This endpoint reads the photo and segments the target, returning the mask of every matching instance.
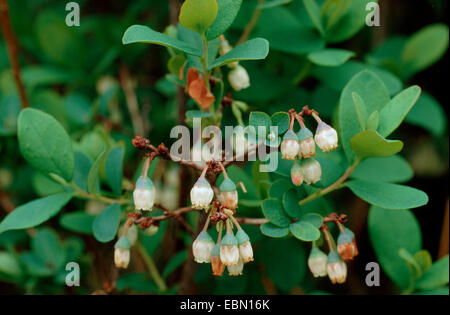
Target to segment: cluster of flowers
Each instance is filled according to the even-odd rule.
[[[332,220],[340,227],[340,234],[337,240],[337,250],[335,244],[335,243],[325,224],[322,229],[325,238],[328,243],[329,249],[329,253],[327,255],[317,247],[316,243],[314,243],[308,259],[308,265],[314,277],[324,277],[328,275],[329,278],[333,284],[338,283],[345,283],[347,276],[347,266],[345,261],[353,260],[353,258],[359,254],[355,240],[355,236],[353,232],[347,228],[343,227],[339,220],[341,219],[336,217]]]
[[[231,70],[228,75],[228,80],[231,86],[235,91],[239,91],[248,88],[250,85],[250,79],[248,74],[245,68],[238,64],[240,63],[236,61],[235,62],[229,63],[228,66]],[[219,55],[223,55],[227,53],[232,50],[231,46],[228,42],[223,35],[220,36],[220,40]]]
[[[318,182],[321,178],[322,172],[319,162],[312,157],[316,155],[316,144],[322,151],[326,153],[337,148],[338,144],[337,131],[321,120],[317,112],[313,110],[309,110],[306,106],[299,115],[292,110],[289,112],[290,116],[290,127],[283,137],[280,149],[281,153],[283,159],[292,160],[296,160],[291,169],[291,179],[294,185],[299,186],[304,182],[308,185]],[[302,115],[312,115],[318,124],[315,135],[305,126]],[[301,128],[296,135],[293,129],[295,118],[299,123]],[[302,161],[298,164],[297,159]]]

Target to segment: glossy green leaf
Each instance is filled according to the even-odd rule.
[[[297,238],[303,241],[314,241],[319,239],[320,237],[320,232],[314,225],[309,222],[303,221],[299,221],[294,223],[289,226],[290,232]]]
[[[92,225],[92,229],[94,237],[100,242],[108,242],[114,239],[117,233],[118,228],[120,223],[121,211],[120,207],[116,202],[106,208],[99,214],[95,218]]]
[[[275,198],[281,200],[282,200],[284,193],[292,187],[292,183],[289,181],[285,179],[279,179],[274,181],[269,189],[269,195],[271,198]]]
[[[284,237],[288,235],[289,233],[289,228],[287,227],[280,227],[273,224],[269,222],[264,224],[260,226],[261,233],[269,237],[278,238]]]
[[[290,120],[289,115],[285,112],[276,112],[278,113],[274,113],[271,117],[272,125],[278,127],[278,134],[280,135],[287,131],[288,127],[289,129]]]
[[[419,207],[428,203],[428,197],[426,193],[420,190],[407,186],[397,184],[378,182],[373,182],[362,180],[352,180],[346,183],[346,186],[350,188],[355,195],[373,205],[387,209],[406,209]]]
[[[349,59],[355,55],[354,52],[342,49],[328,48],[326,49],[309,53],[307,57],[309,61],[317,65],[321,66],[332,67],[341,65],[345,63]]]
[[[448,47],[449,39],[449,31],[448,26],[441,24],[434,24],[425,27],[413,35],[406,43],[401,54],[401,59],[404,65],[402,67],[404,68],[407,75],[411,75],[426,68],[441,58],[444,54]]]
[[[393,155],[395,156],[380,158],[375,157],[373,158],[368,158],[362,161],[350,176],[352,178],[370,181],[389,182],[405,182],[410,180],[414,174],[412,169],[408,162],[404,158],[399,155]]]
[[[388,140],[382,137],[379,133],[374,130],[366,130],[357,134],[353,137],[350,140],[351,147],[355,155],[361,158],[372,157],[387,157],[395,154],[401,151],[403,147],[403,143],[398,140]]]
[[[399,126],[418,99],[420,95],[421,91],[420,86],[413,86],[404,90],[393,98],[392,100],[381,109],[379,117],[379,125],[378,130],[381,135],[385,137],[389,135]]]
[[[269,42],[262,38],[254,38],[239,45],[232,49],[232,50],[216,59],[213,63],[208,66],[208,70],[238,61],[245,60],[257,60],[264,59],[267,57],[269,50]]]
[[[442,136],[445,130],[447,123],[446,115],[442,107],[433,96],[425,92],[423,92],[416,103],[407,115],[405,119],[406,122],[422,127],[431,132],[435,136]]]
[[[69,202],[73,195],[70,193],[65,192],[34,200],[18,207],[12,212],[7,215],[0,224],[0,233],[10,230],[24,229],[36,226],[48,220],[58,213],[61,209],[63,207]]]
[[[91,168],[93,163],[86,154],[83,153],[78,151],[74,151],[75,161],[75,168],[73,177],[73,181],[78,187],[87,192],[87,184],[89,172]]]
[[[301,199],[297,192],[297,189],[293,188],[291,188],[288,190],[283,194],[282,201],[285,211],[290,217],[295,218],[299,218],[302,214],[302,210],[299,205],[298,203]],[[288,188],[292,186],[291,184]]]
[[[303,3],[307,11],[310,18],[314,25],[321,35],[322,36],[324,36],[324,32],[325,32],[323,27],[320,15],[320,8],[316,2],[315,0],[303,0]]]
[[[202,56],[203,52],[195,46],[168,36],[162,33],[157,32],[146,26],[142,25],[131,25],[125,32],[122,39],[122,44],[141,43],[147,43],[156,44],[168,47],[179,50],[188,54],[198,56]]]
[[[196,32],[200,34],[204,34],[214,21],[218,13],[218,4],[216,0],[185,0],[180,10],[179,20],[182,25],[186,28]]]
[[[417,280],[415,284],[415,288],[420,289],[427,290],[439,288],[449,283],[449,256],[447,255],[434,263],[432,265],[422,276],[421,278]]]
[[[384,105],[388,103],[390,99],[388,90],[380,78],[371,71],[364,70],[353,77],[347,84],[343,90],[340,98],[339,113],[339,127],[342,146],[349,161],[353,161],[354,155],[350,142],[350,139],[360,132],[360,126],[353,102],[352,93],[357,93],[365,102],[366,108],[368,113],[371,113],[376,110],[380,110]]]
[[[95,216],[87,214],[85,211],[77,211],[75,212],[71,212],[63,214],[60,218],[59,222],[61,226],[70,231],[86,234],[92,234],[92,226]]]
[[[238,13],[241,6],[243,0],[217,0],[218,8],[218,12],[216,18],[210,27],[207,34],[207,39],[210,40],[214,39],[225,32],[231,25],[235,19]]]
[[[377,111],[373,111],[369,116],[366,121],[366,129],[369,130],[377,130],[379,125],[379,112]]]
[[[318,229],[322,226],[323,222],[323,218],[320,214],[316,213],[308,213],[302,217],[301,220],[303,222],[308,222]]]
[[[368,220],[368,229],[372,245],[383,270],[399,287],[404,289],[408,287],[410,283],[410,271],[405,261],[398,254],[399,250],[403,248],[410,252],[414,253],[420,250],[422,245],[422,238],[419,224],[410,210],[400,210],[394,211],[376,207],[370,209]]]
[[[268,133],[272,124],[272,122],[271,117],[267,114],[263,112],[251,112],[249,116],[249,125],[253,126],[254,127],[256,132],[258,131],[258,127],[263,125],[266,129],[266,133]]]
[[[70,137],[58,121],[51,116],[41,111],[32,108],[28,108],[21,111],[18,120],[18,139],[20,150],[22,154],[29,164],[46,174],[53,173],[63,178],[68,181],[72,179],[74,168],[74,156]]]
[[[100,168],[105,158],[106,152],[104,149],[103,151],[97,158],[91,168],[88,175],[87,182],[87,188],[89,193],[95,193],[97,190],[97,183],[99,179],[99,176]]]
[[[106,182],[112,190],[116,195],[120,195],[122,190],[122,184],[123,162],[125,152],[124,147],[118,146],[111,149],[108,154],[105,161],[105,170]]]
[[[355,92],[352,95],[355,111],[357,115],[360,126],[361,131],[366,130],[367,112],[366,106],[363,99],[362,99],[360,95]]]
[[[290,222],[290,220],[288,216],[285,212],[282,204],[280,200],[271,198],[267,199],[262,202],[262,210],[265,217],[272,223],[277,226],[281,227],[285,227],[289,226]]]

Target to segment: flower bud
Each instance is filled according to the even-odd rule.
[[[235,236],[231,233],[227,233],[222,240],[220,246],[220,258],[223,264],[227,266],[233,265],[237,265],[239,260],[239,254],[238,241]]]
[[[242,275],[242,273],[244,265],[243,261],[240,257],[236,265],[231,265],[227,266],[227,268],[229,276],[237,276]]]
[[[239,250],[240,256],[244,264],[254,260],[253,255],[253,251],[251,243],[248,235],[241,229],[237,231],[236,236],[239,246]]]
[[[353,258],[359,254],[356,244],[354,233],[350,230],[346,228],[344,228],[344,233],[340,234],[337,240],[337,247],[339,254],[342,258],[342,259],[346,261],[349,260],[353,260]]]
[[[299,144],[299,152],[298,154],[299,158],[309,158],[313,156],[315,156],[316,152],[315,151],[315,144],[312,133],[308,128],[304,127],[302,128],[301,128],[297,135],[298,136]]]
[[[199,209],[206,209],[212,201],[214,193],[209,183],[208,182],[204,177],[200,177],[197,181],[193,187],[190,192],[191,202],[193,207]]]
[[[211,257],[211,265],[213,273],[213,275],[218,276],[222,276],[223,273],[225,269],[225,265],[222,262],[220,258],[220,244],[215,244],[212,250]]]
[[[347,267],[345,262],[344,262],[336,251],[332,251],[328,254],[327,265],[327,272],[330,279],[333,284],[338,283],[343,283],[346,281],[347,273]]]
[[[315,141],[319,147],[323,152],[327,153],[331,150],[335,150],[337,148],[338,144],[338,138],[336,130],[335,130],[327,124],[321,121],[318,125],[316,131],[315,138],[314,136]]]
[[[238,205],[238,192],[237,192],[235,183],[230,179],[229,178],[225,178],[222,182],[219,188],[220,192],[220,200],[223,206],[229,209],[236,209]]]
[[[114,247],[115,247],[114,256],[114,261],[117,268],[127,268],[130,260],[130,249],[131,245],[127,237],[123,236],[119,238],[119,239],[116,243]]]
[[[317,247],[313,247],[311,251],[310,255],[308,259],[308,265],[310,269],[310,270],[315,278],[319,277],[323,277],[327,275],[327,255]]]
[[[234,69],[229,72],[228,77],[229,82],[232,87],[235,91],[240,91],[240,90],[248,88],[250,85],[250,79],[248,74],[245,68],[239,65],[237,65]]]
[[[211,253],[213,248],[215,244],[213,240],[207,232],[203,231],[201,232],[200,232],[196,239],[193,243],[193,252],[194,260],[198,263],[209,263],[211,260]]]
[[[155,188],[150,178],[141,176],[137,180],[135,189],[133,192],[133,198],[136,211],[137,210],[144,210],[149,211],[152,209],[155,199]]]
[[[145,228],[144,234],[147,236],[151,236],[155,235],[158,231],[159,230],[159,226],[153,225],[151,225],[151,226],[146,229]]]
[[[299,149],[298,137],[297,136],[294,132],[293,130],[289,129],[285,134],[282,141],[280,151],[281,149],[281,154],[283,159],[292,160],[294,160],[297,156]]]
[[[129,241],[131,246],[135,244],[138,238],[138,229],[136,225],[132,224],[128,229],[126,235]],[[118,236],[122,235],[123,233],[124,226],[123,226],[119,228],[118,232]]]
[[[300,186],[303,182],[303,176],[301,168],[299,164],[298,163],[294,163],[291,169],[291,177],[292,183],[296,186]]]
[[[313,158],[309,158],[301,161],[301,170],[304,177],[304,180],[307,185],[320,181],[322,173],[321,167],[318,161]]]

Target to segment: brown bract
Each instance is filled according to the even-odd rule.
[[[199,74],[197,69],[193,68],[189,68],[187,75],[187,90],[190,97],[196,101],[203,109],[207,109],[207,108],[214,103],[215,99],[214,95],[210,92],[206,85],[204,78]]]

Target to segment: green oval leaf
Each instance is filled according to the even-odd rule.
[[[293,218],[298,218],[300,217],[302,213],[302,209],[300,207],[298,203],[301,198],[300,199],[297,193],[297,189],[293,188],[288,189],[283,195],[282,202],[285,210],[287,214]]]
[[[208,70],[228,64],[236,61],[247,60],[256,60],[265,59],[268,54],[269,50],[269,43],[266,39],[260,38],[256,38],[245,42],[241,45],[237,46],[227,53],[214,60],[214,62],[208,66]]]
[[[232,24],[236,17],[242,4],[242,0],[217,0],[218,7],[218,11],[217,16],[213,23],[210,27],[208,31],[207,38],[208,40],[212,40],[216,38],[220,35],[224,33]]]
[[[272,125],[278,127],[278,134],[280,135],[287,131],[287,130],[289,127],[290,120],[289,115],[285,112],[276,112],[278,113],[274,113],[271,117]]]
[[[294,223],[289,226],[290,232],[297,238],[303,241],[314,241],[319,239],[320,237],[320,232],[314,225],[309,222],[304,221],[300,221]]]
[[[116,203],[115,203],[104,209],[99,215],[98,214],[95,218],[92,225],[92,229],[94,237],[100,242],[108,242],[114,239],[116,235],[120,222],[121,211],[120,206]]]
[[[415,288],[425,290],[436,289],[441,287],[449,283],[449,256],[447,255],[436,262],[429,268],[415,284]]]
[[[289,231],[289,227],[279,227],[271,223],[266,223],[260,226],[261,233],[269,237],[278,238],[284,237],[288,235]]]
[[[21,111],[18,120],[18,139],[20,150],[22,154],[29,164],[46,174],[50,173],[54,173],[68,181],[72,179],[74,168],[74,156],[71,139],[59,122],[51,116],[41,111],[32,108],[28,108]]]
[[[89,171],[89,173],[87,179],[87,188],[89,193],[96,193],[97,189],[99,176],[100,168],[104,160],[106,153],[104,149],[97,158],[96,160]]]
[[[149,43],[156,44],[168,47],[179,50],[192,55],[198,56],[202,56],[203,52],[198,48],[187,43],[168,36],[162,33],[155,31],[148,27],[143,25],[131,25],[125,32],[122,39],[122,44],[141,43]]]
[[[411,179],[414,175],[411,167],[407,161],[402,157],[398,155],[394,155],[394,156],[382,158],[368,158],[362,161],[350,176],[352,178],[370,181],[389,182],[405,182]]]
[[[113,148],[109,151],[108,155],[105,161],[105,169],[106,181],[109,186],[116,195],[120,195],[122,190],[123,161],[124,157],[125,150],[122,146],[118,146]]]
[[[65,192],[34,200],[18,207],[12,212],[6,216],[0,224],[0,233],[10,230],[24,229],[36,226],[46,221],[55,215],[69,202],[73,195],[70,193]]]
[[[258,126],[262,126],[266,127],[266,133],[268,133],[272,124],[272,121],[269,115],[263,112],[251,112],[249,116],[249,125],[253,126],[254,127],[256,132],[258,132]]]
[[[428,197],[426,193],[420,190],[407,186],[395,184],[378,182],[373,182],[361,180],[352,180],[346,183],[346,186],[350,188],[355,195],[373,205],[387,209],[406,209],[419,207],[428,203]]]
[[[382,137],[379,133],[374,130],[366,130],[357,134],[353,137],[350,140],[351,147],[355,155],[361,158],[372,157],[387,157],[395,154],[401,151],[403,147],[403,142],[396,140],[388,140]]]
[[[317,65],[321,66],[332,67],[341,65],[345,63],[345,62],[356,54],[354,52],[342,49],[329,48],[326,49],[309,53],[307,57],[309,61]]]
[[[290,222],[290,220],[283,208],[283,206],[280,200],[272,198],[268,199],[267,199],[262,202],[262,210],[265,217],[272,223],[277,226],[281,227],[285,227],[289,226]]]
[[[384,137],[386,137],[392,133],[399,126],[406,116],[411,109],[417,101],[421,93],[421,90],[419,86],[413,86],[404,90],[397,95],[387,104],[382,108],[379,114],[379,125],[378,130],[380,134]]]
[[[179,21],[184,27],[200,34],[204,34],[206,30],[210,27],[216,18],[218,11],[218,5],[216,0],[186,0],[183,4],[180,10]]]
[[[74,212],[63,214],[60,218],[59,222],[61,226],[70,231],[86,234],[92,234],[92,227],[95,216],[90,215],[83,211],[78,211]]]
[[[377,111],[373,111],[369,116],[366,121],[366,129],[369,130],[377,130],[379,125],[379,112]]]

